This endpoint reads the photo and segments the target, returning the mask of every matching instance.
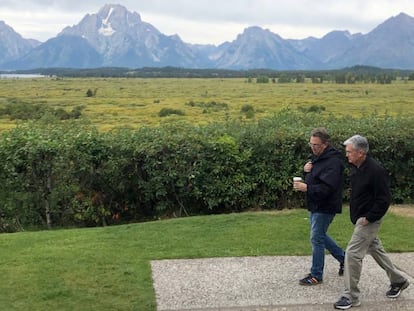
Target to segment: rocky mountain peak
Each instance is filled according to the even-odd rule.
[[[98,11],[97,15],[99,20],[101,24],[99,31],[102,35],[111,35],[118,30],[123,31],[129,27],[133,27],[142,23],[141,17],[138,13],[134,12],[129,12],[124,6],[116,4],[107,4]]]
[[[414,18],[404,13],[398,15],[387,20],[367,34],[352,34],[347,31],[334,30],[321,38],[310,37],[303,40],[294,40],[284,39],[277,34],[257,26],[248,27],[232,41],[217,45],[193,45],[183,42],[178,35],[169,36],[163,34],[152,25],[143,21],[138,13],[128,11],[124,6],[117,4],[106,4],[97,13],[85,15],[78,24],[64,28],[58,36],[42,44],[23,38],[3,22],[0,23],[0,68],[13,69],[28,69],[37,67],[60,67],[89,68],[115,66],[132,68],[168,66],[190,68],[252,69],[261,68],[283,70],[310,70],[333,69],[353,66],[357,64],[388,68],[414,69]],[[80,58],[85,61],[79,63]]]
[[[390,18],[376,27],[369,35],[376,35],[379,33],[383,35],[390,36],[394,37],[409,34],[414,34],[414,18],[404,13],[400,13],[399,15]]]
[[[13,28],[8,25],[3,21],[0,21],[0,62],[5,62],[14,60],[24,55],[27,51],[41,44],[39,41],[31,39],[25,39],[19,34],[15,32]]]
[[[109,37],[117,33],[123,33],[136,28],[143,24],[140,15],[137,13],[128,11],[124,6],[116,4],[107,4],[100,9],[98,13],[92,15],[88,14],[82,19],[80,23],[71,27],[67,27],[58,35],[76,35],[85,37],[88,40],[92,42],[96,41],[96,36],[102,36]]]

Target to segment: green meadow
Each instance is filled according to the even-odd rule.
[[[325,114],[361,116],[374,113],[393,115],[414,115],[414,81],[397,80],[390,84],[360,83],[356,84],[314,83],[307,81],[303,83],[255,83],[242,78],[120,78],[39,78],[35,79],[0,79],[0,110],[10,103],[19,103],[40,105],[69,111],[77,107],[82,107],[82,117],[87,118],[103,132],[119,127],[134,128],[157,125],[163,122],[169,122],[179,119],[202,125],[214,121],[239,120],[253,121],[273,114],[283,109],[298,109],[304,111],[315,107]],[[20,120],[13,119],[6,114],[0,114],[1,129],[13,128]],[[163,117],[159,113],[164,109],[171,110],[180,113],[170,113]],[[247,107],[251,114],[245,113]],[[87,96],[88,91],[94,95]]]

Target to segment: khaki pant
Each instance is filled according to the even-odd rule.
[[[377,237],[381,221],[374,222],[364,226],[360,224],[362,218],[360,218],[355,225],[353,233],[346,250],[344,275],[345,289],[343,296],[348,298],[355,302],[359,301],[360,292],[358,285],[361,273],[363,259],[367,253],[371,255],[380,267],[385,270],[391,283],[401,283],[406,281],[406,279],[398,269],[391,261],[385,251],[380,240]]]

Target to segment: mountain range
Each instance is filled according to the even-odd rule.
[[[0,70],[26,70],[40,68],[80,68],[119,67],[133,68],[152,67],[210,68],[243,70],[251,69],[298,70],[315,70],[338,69],[359,65],[398,69],[414,69],[414,18],[404,13],[388,19],[367,34],[352,34],[348,31],[331,31],[321,38],[310,37],[302,40],[284,39],[277,34],[257,26],[248,27],[231,42],[225,42],[217,46],[185,43],[178,35],[169,36],[162,33],[154,26],[143,21],[138,13],[129,11],[124,6],[117,4],[107,4],[94,14],[88,14],[76,25],[64,28],[57,36],[43,43],[32,39],[25,39],[4,22],[0,20]]]

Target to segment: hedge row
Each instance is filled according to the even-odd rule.
[[[291,177],[301,173],[302,167],[310,152],[307,144],[312,127],[325,126],[330,131],[334,145],[343,150],[341,143],[348,137],[357,133],[367,136],[371,146],[371,153],[387,167],[392,179],[393,199],[395,203],[412,202],[414,179],[413,173],[414,161],[413,119],[404,117],[370,116],[360,118],[328,116],[285,110],[275,116],[252,123],[222,123],[199,126],[183,123],[164,124],[158,127],[144,127],[138,130],[126,129],[101,134],[91,125],[79,120],[60,122],[49,119],[23,124],[12,130],[0,134],[0,231],[13,231],[31,228],[42,228],[104,225],[151,220],[168,217],[244,211],[250,209],[277,209],[303,207],[303,196],[292,191]],[[347,200],[347,188],[343,196]]]

